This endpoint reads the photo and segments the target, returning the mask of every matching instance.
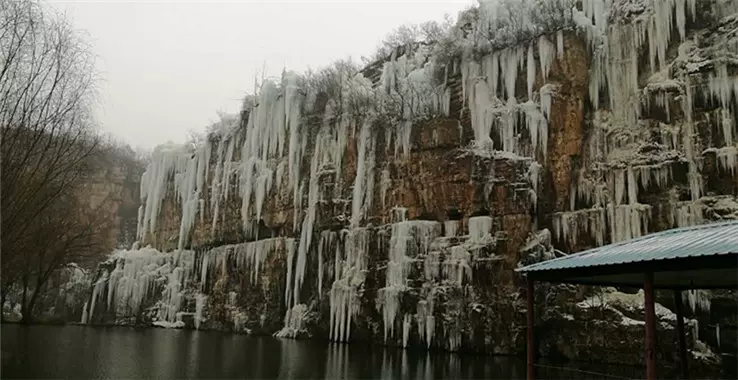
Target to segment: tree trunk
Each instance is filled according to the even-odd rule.
[[[34,306],[40,292],[40,287],[38,286],[33,290],[31,298],[28,304],[27,313],[23,313],[23,319],[24,323],[30,323],[32,320],[32,315],[34,308]],[[26,318],[26,315],[28,315],[28,318]]]
[[[5,321],[4,314],[5,313],[4,308],[6,300],[7,291],[9,287],[9,285],[7,284],[3,284],[2,288],[0,290],[0,305],[2,308],[2,313],[0,313],[0,323],[4,322]]]
[[[30,323],[31,317],[27,305],[26,298],[27,300],[28,282],[28,275],[26,272],[23,276],[23,289],[21,303],[21,309],[22,317],[20,323]]]

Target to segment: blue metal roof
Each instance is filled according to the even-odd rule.
[[[609,266],[623,264],[654,262],[664,260],[710,256],[733,255],[738,254],[738,221],[707,224],[684,228],[673,229],[651,234],[638,238],[588,250],[579,253],[542,262],[516,269],[516,271],[526,273],[561,270],[588,267]]]

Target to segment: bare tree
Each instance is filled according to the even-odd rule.
[[[87,44],[64,17],[47,10],[36,0],[5,0],[0,3],[0,238],[2,258],[2,300],[4,304],[7,289],[14,284],[22,284],[24,318],[30,318],[34,300],[51,273],[64,265],[78,253],[86,253],[95,243],[103,223],[98,220],[94,226],[84,211],[91,208],[82,204],[82,181],[90,175],[94,158],[99,149],[99,139],[94,129],[90,110],[95,94],[95,80],[94,59]]]

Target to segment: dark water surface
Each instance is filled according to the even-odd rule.
[[[267,337],[254,337],[226,333],[152,328],[141,329],[120,327],[40,326],[3,325],[2,330],[2,378],[119,378],[302,378],[325,379],[365,378],[380,379],[400,378],[404,379],[463,378],[507,379],[525,378],[525,365],[519,358],[464,355],[449,353],[430,353],[360,345],[330,344],[325,342],[284,340]],[[565,379],[576,378],[593,378],[591,374],[545,369],[539,378]]]

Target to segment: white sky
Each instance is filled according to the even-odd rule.
[[[309,67],[318,68],[340,58],[352,57],[359,63],[362,55],[369,56],[385,35],[400,25],[442,19],[445,12],[456,18],[457,12],[476,2],[472,0],[406,0],[398,2],[387,0],[361,1],[352,0],[334,1],[179,1],[71,1],[47,0],[56,8],[67,12],[76,27],[89,33],[103,81],[99,86],[100,104],[97,114],[102,128],[136,147],[151,148],[166,141],[183,142],[189,130],[201,132],[208,124],[217,119],[216,111],[237,112],[244,93],[253,91],[254,77],[266,67],[267,75],[278,76],[284,67],[302,72]]]

